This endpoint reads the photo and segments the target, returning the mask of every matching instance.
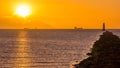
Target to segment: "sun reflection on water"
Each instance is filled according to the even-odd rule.
[[[30,63],[31,61],[29,57],[30,57],[30,48],[28,44],[27,33],[26,31],[20,31],[20,33],[19,33],[17,41],[18,41],[17,46],[16,53],[17,51],[16,55],[15,64],[14,68],[29,68],[30,67]]]

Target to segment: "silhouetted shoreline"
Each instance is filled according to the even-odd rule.
[[[102,33],[104,34],[100,36],[100,39],[95,42],[92,49],[91,53],[86,54],[89,56],[87,59],[85,59],[78,64],[74,65],[75,67],[76,68],[120,68],[120,39],[119,37],[115,35],[111,32],[105,31],[107,32]]]

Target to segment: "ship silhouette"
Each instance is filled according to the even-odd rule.
[[[75,30],[83,30],[83,28],[74,27]]]

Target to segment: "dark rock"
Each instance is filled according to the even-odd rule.
[[[78,64],[74,66],[76,67],[74,68],[120,68],[120,38],[117,36],[112,34],[114,33],[110,32],[107,31],[102,34],[104,35],[101,35],[99,40],[94,43],[91,53],[86,54],[89,56],[87,59],[85,59]]]

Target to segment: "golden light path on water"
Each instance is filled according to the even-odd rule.
[[[28,44],[27,33],[26,31],[20,31],[18,37],[17,42],[18,40],[17,46],[16,53],[17,51],[16,56],[14,68],[30,68],[30,65],[31,59],[29,58],[30,54],[30,48]]]

